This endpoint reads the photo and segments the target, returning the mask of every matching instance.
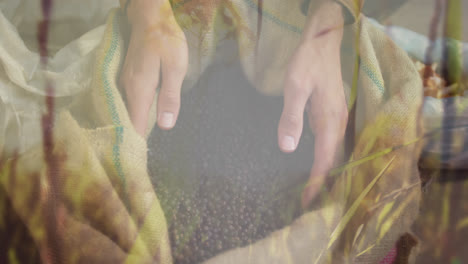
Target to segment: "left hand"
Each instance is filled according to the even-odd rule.
[[[278,140],[281,151],[289,153],[295,151],[299,142],[302,132],[304,111],[307,111],[310,126],[315,136],[314,164],[311,170],[309,181],[304,191],[302,199],[302,204],[305,208],[315,196],[323,183],[325,178],[335,161],[336,151],[344,136],[348,117],[348,110],[344,92],[341,72],[340,51],[341,41],[343,34],[343,19],[340,5],[333,2],[326,2],[310,20],[304,33],[301,43],[290,61],[284,84],[284,106],[278,129]]]
[[[157,87],[161,83],[157,106],[157,124],[161,129],[168,130],[174,128],[180,108],[180,96],[182,84],[188,68],[188,46],[185,35],[176,20],[169,0],[132,0],[128,7],[128,18],[131,28],[130,41],[120,79],[126,93],[130,118],[137,132],[141,135],[145,135],[151,107],[153,103]]]

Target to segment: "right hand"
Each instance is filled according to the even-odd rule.
[[[336,2],[326,1],[310,17],[303,35],[302,40],[291,60],[286,74],[284,90],[284,106],[278,129],[278,142],[281,150],[286,153],[294,152],[298,145],[303,129],[303,122],[304,111],[308,113],[309,125],[315,137],[314,154],[314,161],[307,186],[304,190],[302,198],[302,205],[305,209],[317,194],[337,159],[337,151],[344,138],[348,119],[348,110],[342,80],[340,51],[343,34],[344,19],[342,13],[342,6]]]
[[[128,7],[127,14],[131,29],[130,40],[120,80],[126,92],[130,117],[135,129],[140,135],[144,136],[146,131],[150,108],[153,103],[157,88],[161,80],[161,88],[159,94],[157,108],[157,122],[160,128],[167,130],[174,127],[180,108],[180,96],[181,88],[188,66],[188,50],[187,43],[184,33],[177,23],[168,0],[132,0]],[[160,71],[163,75],[160,81]]]

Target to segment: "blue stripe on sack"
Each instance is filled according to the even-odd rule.
[[[372,81],[382,94],[383,94],[385,90],[384,85],[378,77],[378,75],[369,67],[367,63],[361,63],[362,69],[366,74]]]
[[[122,181],[123,185],[125,189],[126,183],[125,177],[120,160],[120,145],[123,141],[123,134],[124,130],[122,125],[120,119],[115,102],[115,97],[111,87],[110,82],[108,78],[108,69],[117,49],[117,43],[118,41],[116,32],[118,31],[117,17],[114,12],[113,17],[112,25],[111,42],[110,46],[105,56],[103,66],[102,78],[104,85],[105,95],[112,121],[115,128],[115,134],[116,140],[112,149],[113,155],[113,163],[119,177]]]
[[[263,16],[269,19],[278,25],[297,33],[302,33],[302,29],[296,26],[289,24],[288,23],[281,20],[277,17],[270,13],[264,10],[262,10],[262,12]],[[378,76],[368,65],[367,63],[361,63],[362,69],[366,74],[372,81],[382,94],[384,93],[384,85],[381,81],[377,76]],[[244,0],[244,2],[250,6],[250,7],[256,9],[257,11],[258,5],[251,0]]]

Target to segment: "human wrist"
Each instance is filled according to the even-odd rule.
[[[159,24],[165,21],[172,20],[174,19],[174,17],[170,3],[168,0],[121,0],[121,7],[126,13],[128,21],[132,28],[145,29],[157,26]]]
[[[321,0],[319,4],[309,10],[308,15],[308,21],[305,29],[303,35],[303,39],[306,41],[313,40],[324,37],[333,39],[339,44],[341,44],[341,40],[343,35],[344,19],[343,9],[342,5],[332,0]]]

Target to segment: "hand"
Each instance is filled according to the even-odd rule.
[[[133,0],[129,4],[127,13],[131,29],[130,41],[120,81],[126,92],[130,117],[137,132],[143,136],[146,131],[149,113],[160,79],[160,71],[162,75],[162,82],[157,105],[157,123],[161,129],[171,129],[175,124],[180,108],[180,96],[181,86],[187,70],[188,62],[188,50],[185,36],[175,19],[170,4],[167,0],[160,1],[138,0]]]
[[[311,170],[309,181],[304,191],[302,199],[302,204],[305,208],[315,196],[323,183],[325,178],[335,161],[336,151],[340,142],[344,136],[347,122],[348,112],[342,82],[340,55],[340,48],[343,31],[343,19],[341,13],[341,6],[335,3],[327,2],[318,11],[309,22],[300,45],[293,56],[289,65],[285,80],[284,93],[284,106],[278,129],[278,138],[280,149],[284,152],[293,152],[297,148],[302,132],[304,111],[307,111],[310,126],[315,136],[314,164]]]

